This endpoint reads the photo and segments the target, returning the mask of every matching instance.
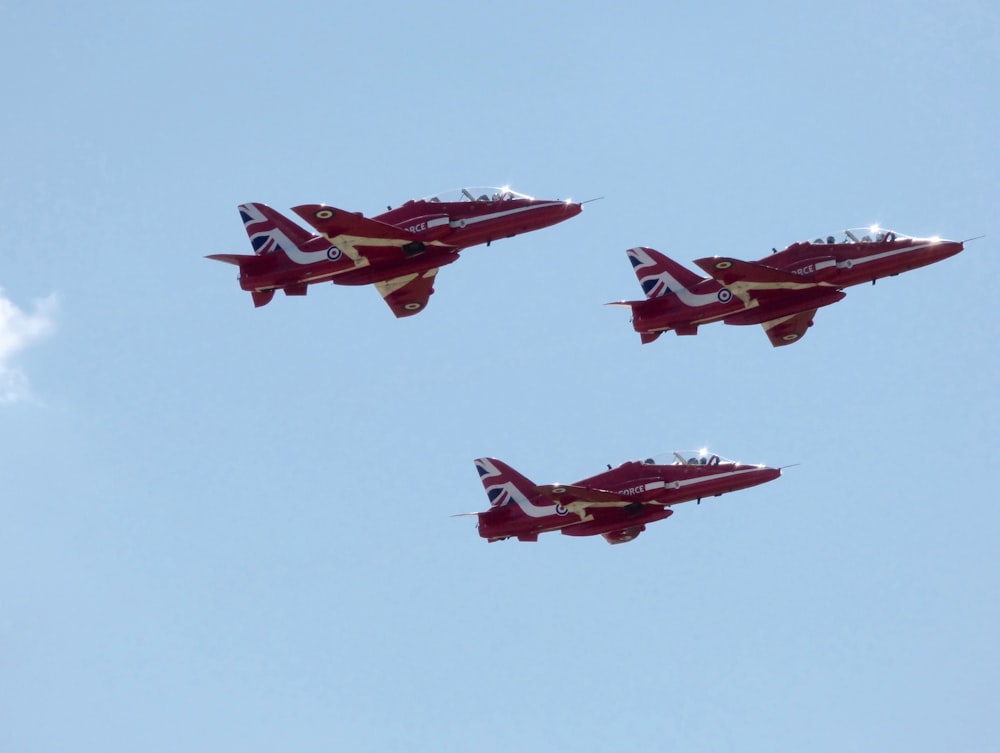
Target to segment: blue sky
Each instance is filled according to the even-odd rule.
[[[993,2],[711,4],[684,9],[662,4],[299,4],[291,10],[258,3],[3,3],[0,7],[2,138],[0,258],[0,750],[329,750],[826,751],[881,749],[991,751],[998,714],[998,364],[996,319],[1000,13]],[[566,224],[468,252],[442,272],[427,311],[396,321],[373,289],[323,286],[255,311],[228,268],[203,255],[249,250],[236,205],[323,202],[364,212],[461,185],[504,185],[543,198],[606,198]],[[753,259],[798,240],[875,222],[911,235],[988,236],[941,264],[850,291],[795,346],[773,350],[759,327],[715,327],[641,347],[624,311],[601,304],[639,295],[624,249],[648,244],[683,262],[718,253]],[[549,534],[535,544],[482,542],[470,519],[448,517],[488,506],[471,460],[499,456],[539,483],[573,481],[628,458],[704,445],[735,460],[798,465],[772,484],[688,507],[623,547]]]

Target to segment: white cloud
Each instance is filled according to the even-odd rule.
[[[13,402],[29,396],[27,376],[12,362],[16,354],[53,330],[57,302],[55,294],[35,301],[31,312],[24,311],[5,296],[0,288],[0,403]]]

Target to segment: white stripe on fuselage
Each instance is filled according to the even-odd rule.
[[[639,494],[653,492],[664,489],[670,491],[694,485],[713,481],[722,478],[733,477],[761,470],[764,466],[734,470],[721,470],[717,473],[681,480],[667,482],[660,480],[649,482],[640,487],[638,486],[620,491],[624,499],[633,499]]]
[[[914,246],[909,246],[861,257],[849,259],[837,264],[838,269],[847,268],[851,266],[879,260],[897,255],[909,253],[927,248],[936,244],[932,243],[925,243],[925,244]]]
[[[727,478],[739,476],[763,470],[764,466],[759,466],[737,470],[721,470],[720,472],[688,479],[665,482],[661,480],[645,483],[642,488],[647,493],[665,489],[670,491]],[[506,504],[515,503],[528,517],[537,518],[558,515],[558,505],[535,505],[513,485],[512,481],[500,485],[507,493],[510,499]],[[594,502],[583,500],[563,504],[564,509],[583,518],[586,513],[587,508],[594,507],[608,508],[613,507],[623,507],[637,502],[651,504],[648,500],[644,502],[620,490],[621,499],[617,501]]]
[[[747,308],[752,308],[758,304],[757,300],[752,296],[755,291],[770,290],[803,290],[820,287],[825,288],[835,288],[840,287],[836,280],[824,281],[814,281],[803,275],[802,282],[781,281],[775,282],[737,281],[732,283],[727,287],[745,303]],[[859,257],[852,257],[835,263],[838,270],[849,270],[861,264],[878,261],[898,255],[902,255],[930,247],[933,243],[927,243],[922,245],[899,248]],[[817,265],[817,269],[823,268]]]
[[[674,489],[723,478],[737,476],[762,470],[763,466],[759,467],[755,467],[738,470],[726,470],[707,476],[701,476],[680,481],[674,482]]]
[[[556,201],[511,209],[478,216],[465,219],[451,220],[451,227],[466,227],[473,224],[538,209],[555,206],[564,205],[565,202]]]

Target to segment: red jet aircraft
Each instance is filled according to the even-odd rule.
[[[569,536],[603,535],[610,544],[629,542],[645,530],[647,523],[667,518],[673,513],[672,505],[754,486],[776,479],[781,473],[781,469],[732,462],[703,450],[696,453],[674,453],[672,457],[628,462],[570,485],[537,485],[503,462],[492,458],[482,458],[474,461],[490,501],[491,509],[477,514],[479,535],[491,542],[514,537],[521,541],[536,541],[540,533],[558,530]]]
[[[292,210],[320,233],[313,235],[266,205],[251,203],[238,207],[255,254],[216,254],[206,257],[239,266],[239,286],[252,294],[255,307],[269,303],[278,289],[289,295],[305,295],[309,284],[329,281],[343,285],[374,284],[397,317],[411,316],[423,310],[432,294],[435,275],[441,267],[457,260],[460,250],[556,224],[581,213],[582,204],[569,201],[535,199],[505,188],[463,189],[455,195],[413,200],[372,218],[324,205],[301,205]]]
[[[846,296],[842,289],[938,262],[962,251],[965,243],[935,238],[915,238],[874,226],[794,244],[759,261],[743,261],[728,257],[702,258],[694,262],[711,277],[701,277],[653,249],[641,247],[626,251],[647,299],[609,304],[631,307],[633,324],[643,343],[653,342],[663,331],[673,330],[679,335],[696,335],[699,325],[719,321],[735,325],[761,324],[775,348],[798,341],[812,324],[818,308],[835,303]]]

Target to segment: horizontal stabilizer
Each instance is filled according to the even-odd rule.
[[[254,261],[259,258],[254,255],[232,254],[214,254],[206,256],[206,258],[238,266],[240,266],[244,263]]]
[[[314,228],[329,239],[344,235],[362,238],[391,241],[410,242],[419,240],[414,234],[377,220],[366,218],[361,215],[325,205],[308,204],[293,207],[293,211]]]
[[[755,262],[749,262],[727,257],[710,257],[695,260],[695,264],[716,280],[725,285],[741,282],[801,286],[808,284],[801,276]]]

